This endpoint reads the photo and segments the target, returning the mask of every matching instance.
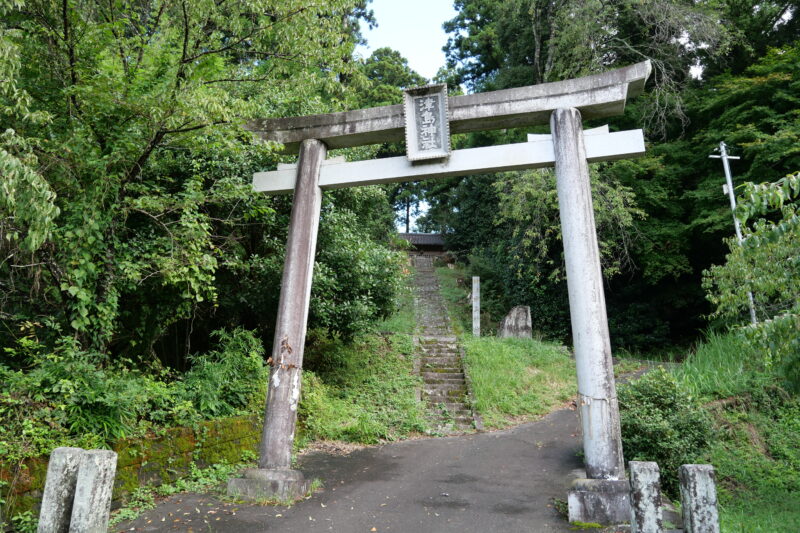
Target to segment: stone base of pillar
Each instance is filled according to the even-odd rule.
[[[311,485],[311,480],[306,480],[302,472],[289,469],[253,469],[245,469],[243,478],[233,478],[228,481],[227,490],[228,496],[235,498],[252,501],[276,500],[283,501],[294,501],[306,495]]]
[[[631,518],[630,491],[630,484],[627,479],[619,480],[595,479],[575,479],[568,493],[568,514],[569,522],[595,523],[602,525],[615,525],[629,522]]]

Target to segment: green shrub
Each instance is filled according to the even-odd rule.
[[[263,402],[268,372],[264,362],[264,349],[261,341],[249,331],[242,328],[238,328],[229,333],[224,330],[215,331],[212,335],[219,339],[219,348],[206,353],[190,356],[192,367],[184,376],[182,397],[192,402],[197,411],[205,418],[222,417],[234,415]]]
[[[677,473],[680,465],[696,462],[706,450],[713,435],[711,419],[694,398],[681,389],[675,377],[660,367],[633,383],[620,386],[618,391],[623,445],[626,460],[656,461],[661,471],[662,485],[667,493],[673,496],[677,494]]]
[[[153,393],[154,378],[118,365],[107,364],[105,356],[96,352],[80,350],[74,338],[62,338],[52,352],[40,351],[31,356],[31,369],[27,372],[21,371],[9,372],[5,381],[5,392],[19,401],[54,411],[48,414],[54,418],[73,435],[82,436],[95,435],[105,441],[128,436],[134,432],[139,420],[145,417],[157,401],[164,399]]]

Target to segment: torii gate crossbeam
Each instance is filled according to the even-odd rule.
[[[629,519],[629,484],[625,478],[616,393],[588,166],[588,162],[636,156],[645,152],[642,130],[610,133],[605,129],[582,131],[582,119],[621,114],[627,97],[640,93],[650,72],[649,61],[598,75],[556,83],[449,98],[451,132],[461,132],[533,125],[550,120],[551,136],[530,136],[527,143],[455,151],[446,159],[414,163],[401,157],[359,162],[325,161],[327,149],[391,141],[402,138],[402,106],[393,106],[315,116],[254,121],[249,127],[266,140],[282,142],[288,151],[299,149],[299,164],[254,175],[254,190],[276,193],[295,191],[278,312],[258,469],[247,470],[243,478],[229,480],[228,494],[253,498],[298,496],[308,487],[301,473],[290,467],[300,390],[301,373],[322,189],[487,172],[555,166],[578,383],[578,404],[582,429],[587,479],[577,480],[569,494],[570,520],[611,524]]]

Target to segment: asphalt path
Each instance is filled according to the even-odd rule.
[[[225,503],[212,494],[181,494],[170,497],[134,521],[117,525],[112,531],[253,532],[419,532],[575,532],[555,508],[553,499],[565,500],[568,487],[575,471],[581,467],[578,419],[575,410],[565,409],[554,412],[540,420],[507,430],[448,437],[411,440],[358,450],[344,456],[316,452],[303,456],[299,466],[309,478],[321,478],[325,487],[307,499],[289,507]]]

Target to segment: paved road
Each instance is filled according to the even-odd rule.
[[[552,498],[565,499],[571,472],[582,466],[576,452],[579,447],[577,415],[573,410],[560,410],[539,421],[503,431],[432,439],[413,440],[364,449],[342,456],[314,453],[303,457],[300,467],[308,476],[322,478],[325,488],[310,498],[291,507],[256,506],[224,503],[210,495],[184,494],[172,497],[134,521],[118,525],[113,531],[275,532],[296,533],[330,531],[343,533],[362,532],[534,532],[569,532],[574,531],[552,506]]]

